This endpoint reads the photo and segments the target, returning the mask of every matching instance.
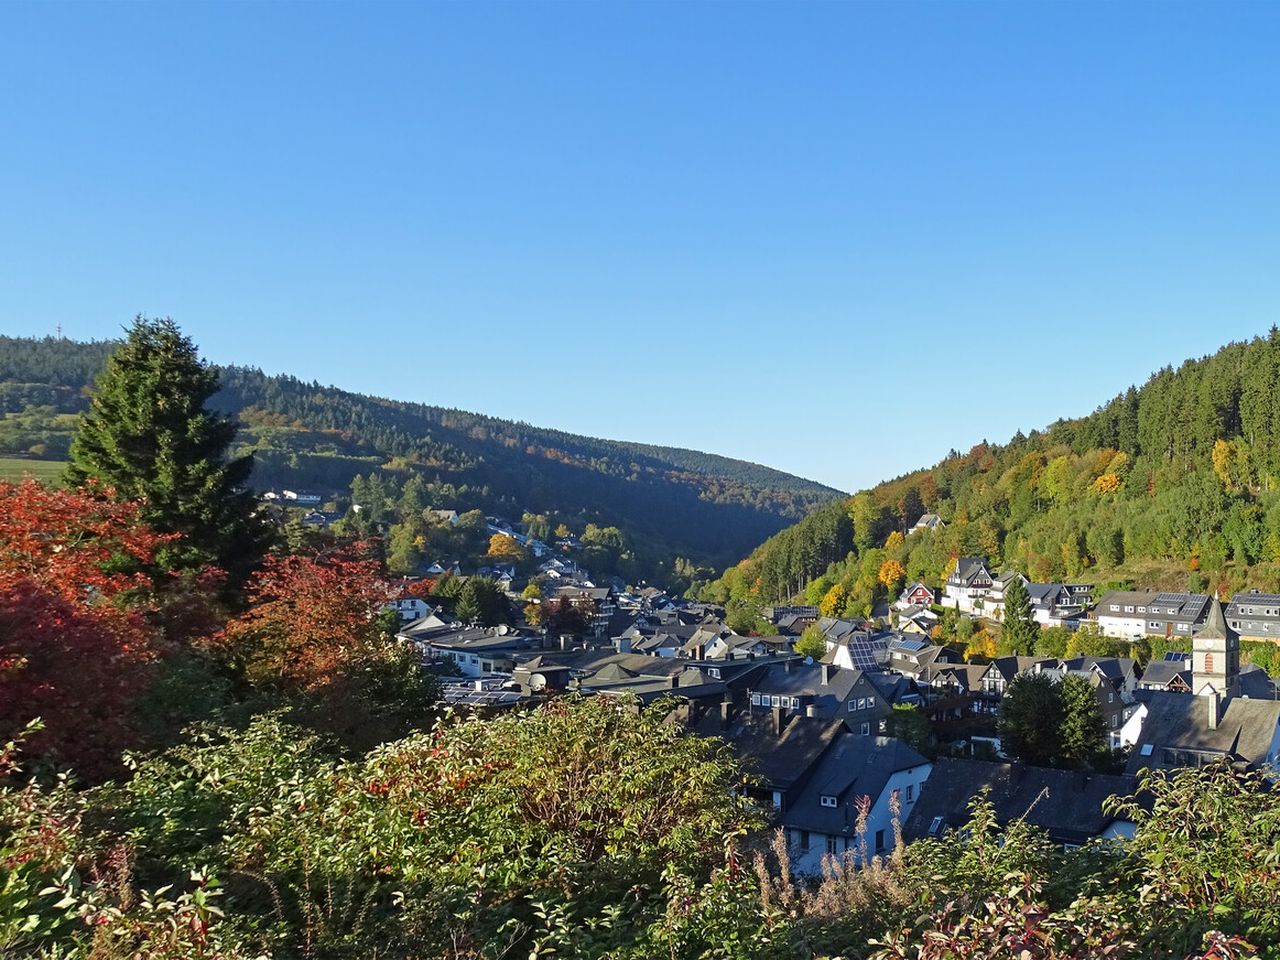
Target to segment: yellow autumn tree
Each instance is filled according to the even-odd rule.
[[[1106,473],[1097,477],[1093,483],[1092,488],[1094,492],[1103,495],[1114,493],[1120,489],[1121,482],[1118,476],[1112,473]]]
[[[523,549],[517,541],[508,534],[500,533],[494,533],[490,539],[488,549],[488,556],[492,558],[498,558],[514,560],[521,560],[524,555]]]
[[[892,550],[897,547],[900,547],[904,542],[904,537],[901,532],[894,530],[889,535],[884,545],[886,550]]]
[[[879,582],[891,590],[905,579],[905,569],[899,561],[892,559],[888,559],[881,565],[878,575]]]
[[[830,588],[819,603],[819,611],[823,616],[832,617],[838,616],[844,605],[846,597],[845,587],[840,582]]]

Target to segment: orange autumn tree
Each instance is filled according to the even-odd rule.
[[[74,767],[82,775],[94,779],[115,771],[123,749],[138,744],[141,735],[132,718],[132,709],[152,678],[152,665],[166,649],[161,634],[148,620],[158,612],[155,583],[150,572],[158,548],[176,537],[158,535],[140,520],[138,504],[104,500],[94,488],[77,491],[49,489],[31,479],[18,484],[0,482],[0,637],[0,741],[12,739],[31,719],[40,718],[44,729],[28,740],[28,749]]]
[[[407,726],[430,720],[425,711],[435,700],[435,685],[423,671],[417,653],[395,640],[391,632],[397,616],[384,607],[396,593],[364,542],[311,555],[270,555],[248,583],[249,609],[225,626],[218,643],[220,650],[253,686],[298,704],[323,719],[324,725],[349,743],[401,733]]]

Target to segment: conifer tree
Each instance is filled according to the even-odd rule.
[[[1004,595],[1004,613],[1002,631],[1002,641],[1005,649],[1009,654],[1024,655],[1031,654],[1040,631],[1032,613],[1029,595],[1026,586],[1021,577],[1015,576],[1006,588]]]
[[[260,557],[268,529],[254,517],[254,499],[246,485],[252,466],[252,456],[232,459],[227,455],[237,429],[233,421],[205,405],[218,389],[218,373],[199,358],[195,345],[171,320],[149,320],[138,316],[124,341],[111,355],[96,384],[93,400],[73,439],[67,475],[71,484],[82,485],[91,480],[114,489],[117,499],[142,501],[142,519],[158,532],[182,534],[182,540],[159,559],[175,569],[196,570],[213,564],[240,579]]]

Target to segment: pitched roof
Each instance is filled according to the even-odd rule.
[[[939,758],[903,828],[904,839],[912,840],[941,835],[945,830],[963,827],[969,820],[969,802],[985,787],[999,823],[1004,824],[1023,817],[1031,824],[1045,830],[1057,842],[1080,843],[1102,834],[1115,818],[1103,812],[1103,801],[1112,795],[1128,796],[1133,794],[1137,785],[1134,777],[1090,773],[966,759]]]
[[[780,734],[775,733],[773,712],[763,707],[739,712],[730,718],[727,726],[719,711],[708,710],[691,729],[699,735],[720,737],[727,742],[746,768],[771,786],[784,791],[794,785],[809,773],[811,767],[836,738],[843,735],[843,725],[840,721],[800,716],[782,717],[786,721]]]
[[[1238,697],[1225,698],[1220,704],[1221,716],[1215,729],[1208,722],[1214,698],[1159,690],[1149,692],[1145,700],[1148,712],[1130,755],[1126,772],[1133,775],[1142,768],[1169,769],[1196,764],[1200,760],[1222,755],[1248,768],[1256,768],[1277,759],[1270,754],[1280,723],[1280,701]]]
[[[853,836],[858,814],[857,805],[859,797],[868,796],[873,802],[881,796],[893,773],[929,764],[928,760],[902,741],[894,738],[847,735],[838,740],[816,766],[802,792],[780,819],[787,826],[833,835]],[[836,797],[835,807],[821,804],[822,796]]]

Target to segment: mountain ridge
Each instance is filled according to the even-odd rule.
[[[453,408],[376,396],[238,365],[217,365],[222,387],[212,404],[241,420],[238,451],[256,454],[254,485],[267,488],[287,485],[317,487],[328,493],[346,488],[355,475],[378,469],[420,474],[430,482],[441,507],[472,506],[495,512],[528,510],[623,527],[653,559],[668,563],[675,555],[722,566],[757,541],[843,492],[766,465],[689,448],[598,438]],[[93,377],[116,342],[0,336],[0,454],[62,458],[78,413],[85,408]]]

